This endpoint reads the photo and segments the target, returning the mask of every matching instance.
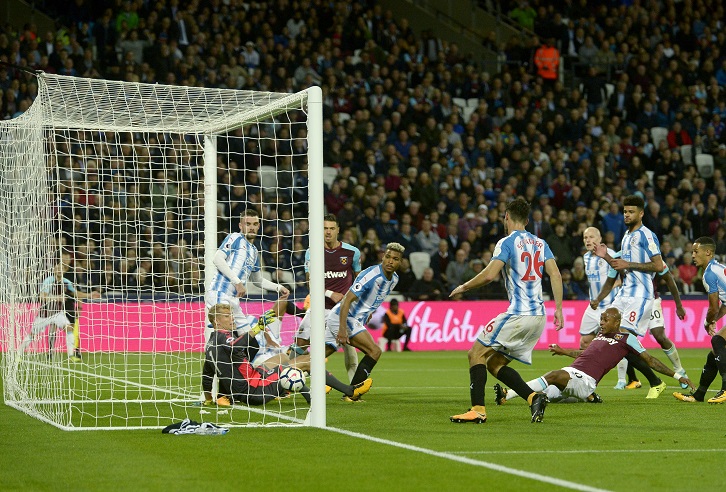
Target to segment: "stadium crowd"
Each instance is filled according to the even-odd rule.
[[[562,271],[567,299],[586,299],[582,233],[587,226],[598,226],[607,245],[617,251],[624,229],[621,198],[634,193],[647,201],[643,223],[658,235],[666,261],[684,294],[701,290],[701,270],[692,264],[691,241],[706,234],[716,239],[716,255],[726,255],[726,181],[726,40],[723,5],[716,0],[620,2],[499,2],[526,31],[500,46],[492,36],[483,43],[498,54],[500,66],[483,66],[454,42],[439,39],[431,30],[415,34],[405,18],[394,18],[380,0],[278,0],[274,1],[212,0],[106,1],[74,0],[63,6],[56,31],[40,32],[30,23],[21,31],[5,25],[0,33],[0,60],[13,65],[0,65],[0,116],[5,119],[21,116],[38,94],[35,78],[18,66],[59,74],[119,80],[292,93],[319,84],[324,91],[324,165],[338,172],[326,185],[325,208],[338,216],[343,240],[361,247],[363,268],[379,262],[386,243],[394,241],[407,247],[398,290],[408,298],[440,299],[489,264],[495,242],[504,235],[503,212],[508,200],[521,195],[534,206],[527,228],[548,242]],[[76,135],[67,134],[55,143],[62,158],[53,177],[61,241],[72,247],[78,284],[100,286],[109,291],[175,290],[192,295],[202,293],[201,172],[198,156],[188,154],[179,136],[133,134],[102,141],[114,157],[104,170],[97,144],[81,150]],[[226,203],[220,214],[220,234],[234,228],[240,212],[250,205],[262,209],[263,265],[276,278],[303,292],[307,225],[291,222],[296,193],[306,193],[306,164],[300,149],[292,147],[278,178],[293,191],[272,208],[263,206],[258,167],[264,164],[268,144],[240,133],[222,139],[220,152],[230,157],[219,170],[219,197]],[[547,81],[535,61],[541,45],[554,50],[573,78]],[[466,298],[501,298],[506,292],[496,281]],[[411,264],[421,251],[428,256],[428,267],[417,282]],[[135,179],[130,176],[132,154],[142,156]],[[696,167],[697,155],[711,155],[713,166]],[[53,16],[53,1],[44,5]]]

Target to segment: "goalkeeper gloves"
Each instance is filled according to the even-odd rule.
[[[250,330],[250,334],[255,337],[259,333],[264,330],[266,326],[270,324],[276,320],[276,315],[274,310],[268,310],[259,317],[257,325]]]

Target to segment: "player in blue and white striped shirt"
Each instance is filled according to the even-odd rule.
[[[704,401],[706,392],[716,376],[720,374],[722,381],[720,390],[714,397],[709,399],[708,403],[726,403],[726,326],[716,331],[716,322],[726,314],[726,266],[718,262],[715,258],[716,244],[712,237],[704,236],[696,240],[693,245],[693,261],[696,266],[704,269],[703,284],[708,294],[709,305],[704,326],[711,337],[712,350],[708,354],[701,376],[697,390],[691,394],[685,395],[678,392],[673,393],[674,397],[682,401],[689,402]]]
[[[622,313],[621,328],[641,337],[646,334],[655,299],[653,279],[657,273],[663,272],[665,265],[661,255],[659,242],[655,234],[642,224],[645,202],[640,196],[630,195],[623,200],[623,208],[624,220],[627,230],[621,242],[620,258],[613,258],[607,251],[607,247],[601,243],[594,251],[597,256],[604,258],[615,271],[627,270],[623,284],[612,305]],[[666,387],[665,383],[653,372],[651,368],[638,357],[629,356],[627,358],[629,364],[645,375],[651,387],[646,398],[651,399],[657,398]],[[599,303],[609,294],[608,286],[612,287],[612,282],[607,282],[596,299],[590,304]],[[615,278],[615,273],[611,272],[610,277]]]
[[[598,297],[608,279],[608,274],[611,268],[607,262],[592,252],[595,248],[602,243],[602,237],[600,231],[595,227],[587,227],[583,233],[583,241],[587,251],[583,256],[589,287],[589,298],[592,302]],[[619,289],[613,288],[609,294],[600,302],[585,310],[581,322],[580,331],[580,349],[585,350],[589,344],[600,330],[600,319],[603,312],[613,301]],[[620,255],[608,248],[608,253],[614,258]]]
[[[205,295],[205,302],[208,309],[217,304],[227,304],[231,308],[238,336],[248,331],[257,324],[257,318],[242,311],[239,298],[245,295],[247,291],[246,286],[248,282],[260,284],[263,289],[277,292],[284,301],[290,293],[287,288],[262,277],[260,271],[259,252],[253,243],[258,233],[260,226],[260,219],[257,211],[248,208],[240,218],[240,232],[229,234],[224,240],[214,256],[214,264],[218,270],[209,289]],[[264,336],[260,334],[257,338],[261,348],[260,354],[264,354],[269,335]],[[208,326],[207,339],[213,330]]]
[[[386,299],[390,292],[394,290],[399,278],[396,272],[403,257],[404,247],[398,243],[388,243],[381,263],[365,269],[356,278],[344,298],[331,309],[326,320],[326,357],[332,355],[342,345],[349,344],[361,350],[365,355],[360,362],[350,383],[354,386],[367,380],[381,355],[381,350],[375,342],[365,326],[370,317]],[[349,400],[355,400],[345,396]]]
[[[510,301],[509,308],[486,325],[469,353],[471,392],[471,409],[463,414],[450,417],[451,421],[457,423],[483,423],[487,419],[484,399],[487,371],[529,402],[533,422],[541,422],[547,402],[546,396],[531,389],[518,373],[508,365],[513,359],[531,365],[531,353],[545,327],[546,318],[542,294],[542,278],[544,270],[550,276],[553,294],[556,302],[555,319],[556,330],[563,327],[562,306],[563,293],[561,276],[553,255],[546,242],[525,230],[531,208],[523,198],[518,198],[508,204],[505,215],[505,224],[508,235],[496,244],[492,260],[487,267],[474,278],[452,290],[451,297],[492,282],[502,272]]]

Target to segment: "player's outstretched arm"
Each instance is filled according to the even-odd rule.
[[[679,319],[684,320],[686,314],[680,297],[680,293],[677,285],[673,276],[667,268],[667,265],[661,275],[665,280],[669,290],[674,299],[676,305],[676,309],[677,315]]]
[[[655,371],[670,377],[675,377],[675,372],[657,359],[653,357],[646,351],[640,353],[640,357]],[[683,384],[687,384],[692,390],[696,390],[693,384],[687,377],[681,377],[677,380]]]
[[[549,349],[553,356],[556,355],[561,355],[570,357],[575,358],[582,354],[583,350],[579,350],[565,349],[556,344],[549,345]]]
[[[561,274],[555,260],[551,258],[544,263],[545,270],[550,277],[553,295],[556,305],[556,309],[554,314],[556,330],[560,330],[564,325],[564,319],[562,313],[563,290]]]

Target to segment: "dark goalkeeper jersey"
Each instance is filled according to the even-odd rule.
[[[613,368],[627,355],[631,353],[637,355],[645,351],[645,349],[638,340],[636,336],[629,333],[617,333],[605,335],[600,333],[595,337],[587,348],[570,366],[581,371],[595,379],[598,384],[604,375]]]
[[[203,390],[211,392],[215,372],[219,379],[219,389],[221,394],[234,396],[236,401],[241,399],[237,395],[249,396],[258,393],[267,386],[276,386],[279,379],[277,371],[267,372],[252,366],[250,362],[259,350],[258,342],[247,333],[237,339],[231,331],[217,330],[212,333],[205,347],[205,360],[203,368],[202,381]],[[274,397],[279,393],[275,392],[269,392]]]

